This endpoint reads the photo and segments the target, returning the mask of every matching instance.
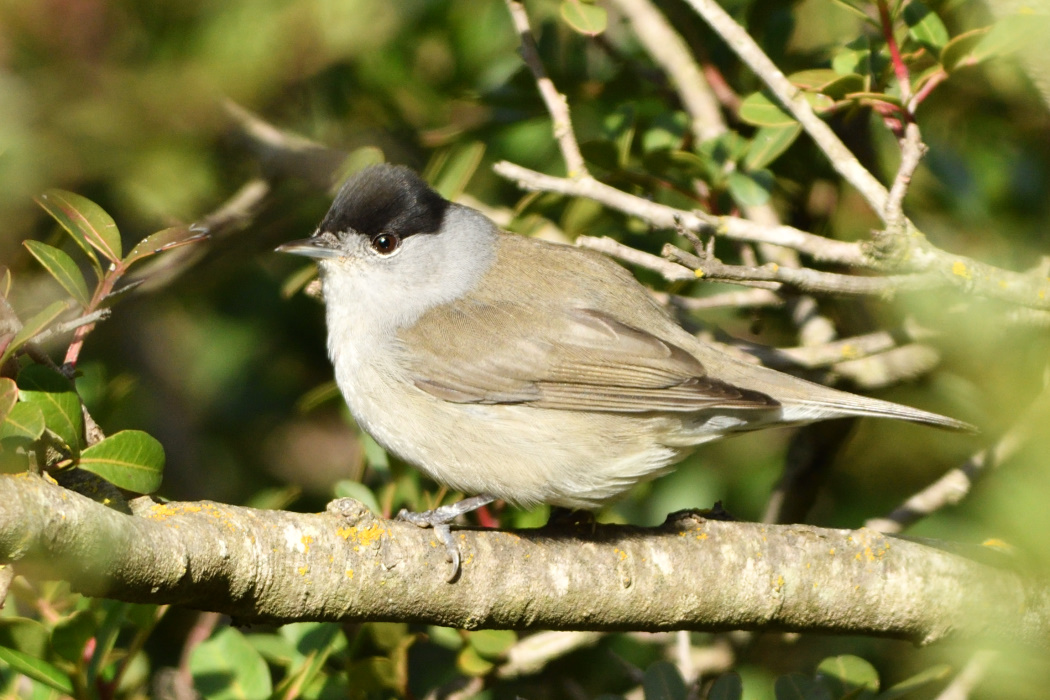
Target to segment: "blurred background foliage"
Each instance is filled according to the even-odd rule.
[[[230,0],[221,4],[188,0],[0,0],[0,261],[13,272],[12,304],[24,317],[64,295],[20,244],[29,238],[76,250],[32,199],[50,187],[73,191],[97,201],[118,223],[126,247],[160,228],[199,220],[257,176],[272,187],[261,209],[235,233],[203,244],[177,277],[129,295],[87,340],[76,387],[106,433],[134,427],[158,437],[168,456],[161,496],[318,511],[334,494],[359,497],[386,514],[452,498],[359,434],[331,383],[320,304],[301,294],[286,294],[302,263],[270,252],[276,244],[312,233],[346,170],[378,158],[418,167],[448,195],[461,195],[518,231],[571,240],[578,235],[608,235],[652,253],[676,237],[585,201],[523,193],[490,171],[502,159],[549,173],[565,172],[534,82],[522,65],[506,7],[497,0]],[[843,336],[898,326],[906,313],[935,330],[943,363],[930,375],[878,395],[979,423],[983,434],[965,437],[875,420],[857,425],[808,519],[816,524],[853,527],[883,513],[1002,434],[1040,391],[1048,352],[1045,327],[1005,323],[1009,309],[966,299],[955,291],[883,301],[821,300]],[[1046,253],[1050,239],[1050,120],[1046,103],[1012,56],[953,71],[917,112],[930,152],[916,176],[905,208],[936,245],[1011,269],[1031,268]],[[192,662],[199,693],[232,698],[230,665],[261,683],[239,697],[295,697],[421,696],[459,676],[486,676],[517,637],[511,633],[467,633],[376,624],[355,628],[308,625],[242,633],[222,626]],[[669,150],[698,152],[672,88],[613,7],[604,33],[587,37],[569,26],[557,1],[528,3],[545,66],[571,105],[578,135],[595,173],[614,184],[684,208],[700,206],[690,194],[694,173],[658,157]],[[121,619],[109,641],[115,654],[94,671],[113,683],[121,648],[134,654],[112,695],[163,694],[164,668],[188,668],[187,635],[216,619],[70,597],[62,586],[22,583],[6,617],[48,601],[54,613],[44,624],[85,630],[67,663],[80,664],[103,621]],[[671,511],[722,502],[738,518],[759,519],[783,465],[792,432],[774,431],[706,446],[672,475],[638,488],[599,519],[654,525]],[[1047,436],[1041,435],[976,490],[971,499],[920,522],[912,534],[972,542],[998,537],[1017,547],[1024,566],[1043,572],[1047,564]],[[723,5],[748,28],[785,73],[828,66],[858,40],[882,51],[879,32],[834,0],[730,0]],[[945,661],[958,670],[972,650],[947,646],[930,649],[863,638],[786,638],[770,634],[738,646],[736,665],[748,698],[772,698],[776,675],[813,672],[826,655],[857,654],[872,662],[887,686]],[[489,682],[490,697],[581,698],[645,687],[647,697],[663,697],[667,637],[610,636],[522,680]],[[845,241],[867,237],[878,221],[803,135],[767,167],[775,178],[771,200],[786,223]],[[741,98],[762,87],[683,2],[658,2],[702,62]],[[866,165],[888,183],[896,169],[897,143],[871,109],[839,110],[828,119]],[[1050,670],[1025,653],[1000,656],[974,698],[1043,697]],[[755,343],[795,345],[794,327],[781,310],[711,312],[691,319]],[[232,104],[322,146],[292,160],[249,137]],[[993,21],[982,3],[948,0],[930,3],[953,37]],[[504,527],[538,526],[547,514],[498,508],[490,514]],[[9,696],[48,695],[0,666]],[[739,193],[716,187],[708,203],[728,213]],[[717,285],[697,283],[672,290],[686,296],[725,291]],[[728,111],[729,126],[746,139],[757,130]],[[871,91],[893,90],[891,79],[877,75]],[[641,270],[638,276],[665,292],[668,284]],[[738,249],[719,243],[720,256],[735,261]],[[712,635],[692,635],[697,649],[713,642]],[[937,684],[914,697],[935,697]]]

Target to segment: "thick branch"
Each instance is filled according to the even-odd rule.
[[[15,561],[20,572],[66,579],[84,593],[130,601],[178,604],[226,613],[242,620],[399,620],[472,628],[533,628],[601,630],[756,629],[868,634],[933,642],[948,636],[1024,640],[1043,646],[1050,637],[1050,593],[1019,574],[877,532],[725,522],[685,516],[653,529],[611,526],[516,531],[460,530],[455,535],[465,558],[461,580],[445,583],[446,560],[430,531],[375,517],[353,500],[335,501],[324,514],[256,510],[207,502],[156,504],[140,498],[132,515],[119,513],[37,477],[0,475],[0,562]]]

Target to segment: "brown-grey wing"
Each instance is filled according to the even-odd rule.
[[[655,411],[696,411],[709,408],[770,409],[779,405],[766,394],[741,388],[712,378],[698,359],[673,343],[619,321],[606,313],[591,309],[576,309],[552,319],[521,304],[505,303],[489,304],[461,302],[432,310],[402,336],[407,366],[416,387],[449,402],[490,404],[523,403],[543,408],[631,413]],[[515,330],[523,327],[537,330],[526,335]]]

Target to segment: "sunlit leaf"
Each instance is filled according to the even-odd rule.
[[[67,695],[72,695],[74,691],[72,682],[67,675],[54,666],[42,660],[16,650],[5,647],[0,647],[0,660],[7,664],[15,671]]]
[[[860,657],[849,655],[842,655],[825,659],[819,664],[816,677],[828,686],[834,697],[840,697],[858,691],[870,693],[878,692],[879,686],[878,673],[870,663]]]
[[[858,17],[873,25],[877,25],[878,24],[875,19],[862,9],[847,0],[833,0],[834,3],[843,9],[848,11]]]
[[[190,660],[189,669],[194,681],[194,689],[204,697],[214,700],[263,700],[271,695],[272,685],[270,673],[265,661],[238,630],[226,627],[216,632],[211,638],[200,644],[193,650]]]
[[[743,162],[744,168],[749,171],[760,170],[768,166],[788,148],[800,134],[802,129],[801,124],[795,123],[779,127],[764,127],[758,130],[753,138],[752,143]]]
[[[576,31],[585,35],[594,36],[605,31],[608,21],[607,11],[603,8],[589,3],[584,0],[564,0],[560,5],[560,12],[563,19]]]
[[[673,663],[663,661],[656,661],[646,669],[642,682],[645,700],[684,700],[687,696],[687,689],[681,674]]]
[[[18,391],[16,383],[11,378],[0,378],[0,423],[2,423],[10,411],[16,404],[18,397]]]
[[[773,127],[789,126],[798,122],[791,115],[761,92],[756,92],[746,97],[740,105],[739,118],[743,121],[756,126]]]
[[[25,321],[21,329],[17,332],[0,357],[0,366],[17,350],[43,331],[69,309],[72,303],[67,300],[59,300],[52,303],[29,319]]]
[[[159,231],[148,236],[133,247],[124,260],[124,265],[127,267],[140,260],[160,252],[206,239],[209,234],[202,232],[195,232],[185,226],[178,226]]]
[[[481,676],[485,675],[494,668],[495,664],[487,659],[483,658],[475,648],[469,645],[462,648],[456,658],[456,664],[458,669],[467,676]]]
[[[156,439],[144,432],[136,430],[126,430],[114,434],[84,450],[80,457],[79,467],[96,474],[117,487],[137,493],[153,493],[161,484],[165,459],[163,447]]]
[[[45,422],[43,414],[38,405],[24,402],[19,402],[10,410],[4,420],[0,425],[0,439],[5,439],[10,437],[27,439],[31,441],[39,439],[45,430]]]
[[[747,172],[735,171],[729,174],[727,181],[730,193],[739,204],[746,206],[759,206],[769,201],[773,186],[773,175],[767,171]]]
[[[12,276],[9,268],[4,268],[3,274],[0,277],[0,296],[7,298],[10,294],[12,283]]]
[[[42,365],[29,365],[19,373],[17,380],[23,402],[38,405],[43,415],[46,426],[67,445],[74,454],[79,453],[83,431],[83,417],[80,400],[71,381],[60,373]]]
[[[74,260],[62,250],[41,242],[33,240],[25,240],[24,245],[37,260],[55,279],[82,307],[86,307],[90,301],[90,295],[82,275]]]
[[[70,233],[74,240],[89,252],[84,246],[85,242],[99,252],[111,262],[119,262],[121,258],[121,242],[119,232],[113,219],[100,207],[89,199],[74,193],[53,189],[46,192],[37,199],[38,203]]]
[[[517,634],[510,630],[480,630],[469,633],[467,640],[468,644],[475,648],[482,657],[492,660],[497,660],[511,648],[517,642]]]
[[[942,49],[939,57],[939,61],[946,71],[951,71],[963,65],[969,65],[973,63],[972,56],[973,49],[979,44],[988,33],[991,27],[985,27],[969,31],[952,38]]]
[[[941,19],[927,6],[918,0],[910,0],[903,10],[903,18],[909,28],[909,34],[918,42],[932,52],[934,56],[938,56],[942,48],[949,40],[950,36]]]
[[[650,122],[648,127],[641,135],[642,149],[647,152],[663,149],[676,149],[680,148],[689,128],[689,118],[684,112],[676,111],[658,114]]]

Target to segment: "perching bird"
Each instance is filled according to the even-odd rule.
[[[688,334],[624,268],[598,253],[503,232],[479,211],[445,200],[406,166],[375,165],[347,180],[313,237],[281,246],[280,251],[312,257],[319,266],[326,308],[329,351],[338,385],[357,422],[383,447],[450,488],[476,497],[429,512],[401,515],[419,525],[432,526],[448,548],[455,577],[460,561],[447,522],[497,498],[524,507],[540,503],[576,509],[595,509],[639,483],[665,473],[697,445],[737,432],[849,416],[880,416],[965,430],[966,423],[922,410],[839,391],[733,358]]]

